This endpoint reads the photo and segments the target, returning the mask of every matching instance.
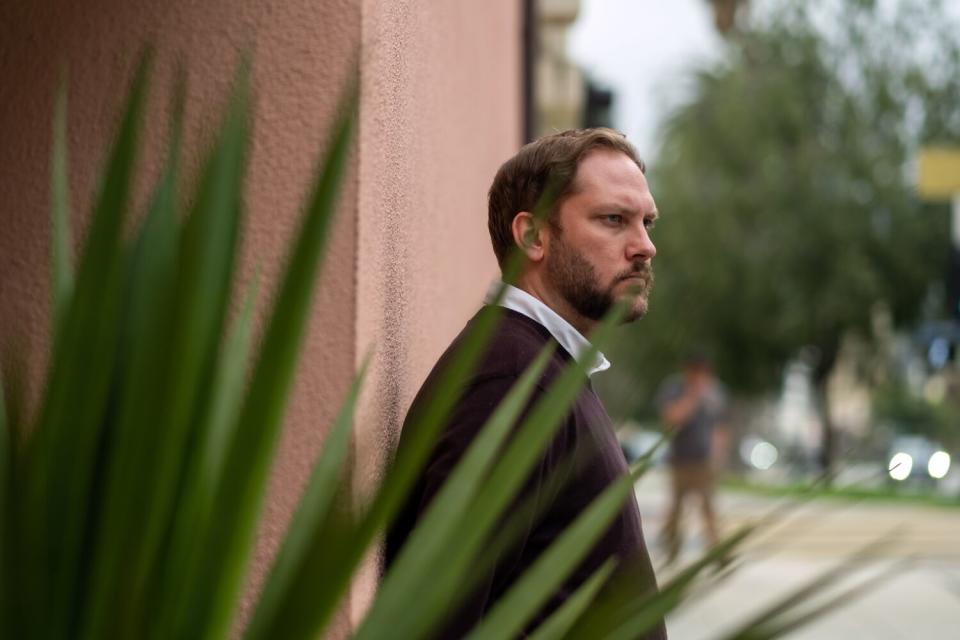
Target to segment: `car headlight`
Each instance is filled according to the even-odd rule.
[[[909,477],[912,470],[913,460],[909,454],[902,452],[898,452],[891,458],[889,466],[889,474],[891,478],[898,481],[902,481]]]
[[[951,457],[946,451],[936,451],[930,458],[928,464],[928,472],[931,477],[935,479],[940,479],[946,476],[949,470],[951,462]]]

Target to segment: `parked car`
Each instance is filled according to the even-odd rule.
[[[889,477],[894,481],[900,483],[911,483],[933,487],[949,473],[951,464],[951,456],[938,444],[923,436],[918,435],[896,436],[890,444],[888,459],[888,469]]]

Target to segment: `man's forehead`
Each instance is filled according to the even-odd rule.
[[[616,150],[599,149],[590,152],[579,163],[573,182],[571,191],[576,192],[588,189],[592,186],[611,186],[615,185],[628,188],[632,187],[647,190],[647,183],[643,173],[635,161],[625,154]]]
[[[575,178],[569,192],[570,196],[595,200],[590,204],[604,205],[626,209],[641,209],[646,213],[656,215],[656,206],[645,177],[637,165],[629,156],[617,151],[599,150],[590,153],[580,164]]]

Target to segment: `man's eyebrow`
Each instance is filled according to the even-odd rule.
[[[656,220],[661,216],[659,212],[656,208],[649,212],[643,212],[632,207],[613,203],[609,203],[596,206],[593,210],[593,215],[600,215],[612,213],[628,216],[638,216],[645,219]]]
[[[599,213],[606,212],[614,212],[622,214],[637,215],[649,215],[644,213],[638,208],[632,207],[628,205],[619,204],[610,202],[612,203],[601,204],[593,207],[594,211]],[[655,209],[653,215],[657,215]]]

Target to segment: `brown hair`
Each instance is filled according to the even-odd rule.
[[[645,166],[633,147],[620,132],[604,127],[565,131],[540,138],[522,147],[517,154],[505,162],[497,172],[488,194],[488,227],[494,252],[502,268],[513,244],[512,223],[517,213],[524,211],[533,212],[549,188],[557,192],[546,197],[552,200],[547,219],[554,217],[564,198],[572,192],[578,166],[587,154],[599,148],[621,152],[633,160],[644,173]]]

